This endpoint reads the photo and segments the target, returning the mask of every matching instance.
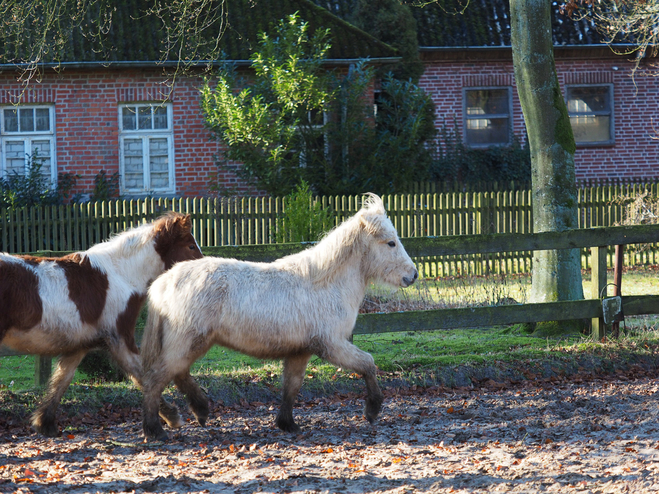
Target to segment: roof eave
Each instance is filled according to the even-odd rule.
[[[479,60],[494,61],[512,61],[512,51],[511,46],[423,46],[419,48],[421,59],[425,61],[475,61]],[[637,45],[629,44],[592,44],[588,45],[554,45],[554,51],[556,58],[567,59],[616,58],[622,56],[613,49],[623,52],[629,52]]]
[[[168,68],[172,69],[181,68],[189,69],[206,67],[210,66],[214,68],[219,67],[225,62],[217,60],[201,60],[189,63],[183,62],[167,61],[163,62],[159,61],[144,61],[80,62],[42,63],[36,66],[40,69],[51,69],[55,70],[72,69],[96,69],[100,68],[117,70],[129,68]],[[349,59],[324,59],[323,65],[352,65],[363,60],[368,64],[388,64],[400,62],[401,57],[381,57],[381,58]],[[0,71],[5,71],[22,70],[34,68],[34,64],[21,63],[17,64],[6,64],[0,64]],[[238,66],[248,67],[252,64],[252,60],[232,60],[228,62]]]

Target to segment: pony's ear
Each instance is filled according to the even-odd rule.
[[[375,235],[382,230],[382,223],[385,216],[381,214],[372,212],[368,210],[362,209],[358,214],[360,225],[369,235]]]
[[[367,193],[363,199],[362,210],[366,210],[372,213],[382,215],[386,215],[386,211],[382,200],[379,196],[373,193]]]
[[[364,199],[362,208],[358,213],[360,223],[366,232],[371,235],[375,235],[382,230],[382,223],[386,217],[386,212],[382,201],[380,197],[372,193],[368,193]]]
[[[190,215],[186,215],[174,212],[170,212],[156,221],[155,234],[157,239],[163,234],[169,237],[175,238],[176,237],[182,237],[191,232],[192,224]]]
[[[180,215],[179,213],[175,219],[175,223],[177,223],[179,227],[187,233],[191,231],[192,227],[191,217],[189,214],[185,215]]]

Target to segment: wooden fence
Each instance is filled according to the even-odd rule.
[[[201,247],[274,243],[277,229],[286,227],[281,218],[286,205],[283,198],[244,198],[213,199],[202,198],[125,200],[46,207],[21,208],[14,210],[0,210],[0,250],[11,253],[46,251],[73,251],[84,250],[118,232],[156,217],[171,210],[192,214],[193,232]],[[416,237],[505,233],[527,234],[532,231],[533,220],[530,189],[514,189],[482,192],[457,191],[428,194],[404,194],[383,196],[388,213],[401,237]],[[618,200],[624,197],[636,197],[644,193],[657,198],[659,183],[589,186],[578,188],[579,229],[615,225],[622,221],[624,207]],[[476,253],[469,256],[426,256],[416,259],[423,276],[432,277],[464,274],[481,274],[489,272],[529,272],[533,255],[529,250],[490,254]],[[322,207],[333,212],[337,224],[358,210],[362,200],[362,196],[319,197]],[[658,263],[657,245],[653,244],[650,249],[630,251],[628,263]],[[583,249],[583,266],[589,267],[589,250]],[[613,250],[608,253],[609,266],[613,261]]]
[[[514,233],[414,238],[403,239],[403,244],[410,255],[418,258],[426,256],[459,256],[487,253],[584,248],[591,247],[593,252],[592,283],[590,298],[586,300],[532,304],[428,310],[378,314],[359,314],[354,334],[367,334],[387,332],[450,329],[464,327],[486,327],[516,323],[592,318],[593,335],[597,340],[604,336],[604,327],[600,295],[607,286],[605,246],[639,243],[653,243],[659,240],[659,225],[642,225],[637,226],[598,228],[555,232],[518,234]],[[295,244],[270,244],[203,248],[204,254],[225,257],[266,262],[307,248],[309,244],[299,243]],[[659,313],[659,295],[621,297],[625,316]],[[35,378],[38,384],[43,384],[49,376],[51,365],[49,357],[36,357]],[[16,355],[12,351],[0,346],[0,355]]]

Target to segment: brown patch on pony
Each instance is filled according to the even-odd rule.
[[[69,297],[77,307],[82,322],[92,324],[96,323],[101,316],[105,305],[109,284],[106,274],[92,266],[89,257],[76,253],[64,257],[55,261],[64,271],[68,283]]]
[[[105,305],[109,284],[106,274],[92,266],[88,257],[76,252],[59,258],[45,257],[38,257],[26,255],[16,256],[35,267],[46,262],[53,262],[64,271],[67,281],[69,293],[69,297],[75,304],[83,323],[94,324],[100,317]]]
[[[116,325],[119,336],[123,339],[128,349],[134,353],[139,353],[134,337],[134,330],[137,318],[146,298],[146,294],[133,293],[130,297],[123,312],[117,317]]]
[[[22,330],[28,330],[40,322],[43,312],[43,307],[39,292],[39,282],[37,276],[26,267],[16,263],[8,263],[0,261],[0,342],[10,327]]]
[[[203,256],[191,232],[192,225],[190,216],[174,212],[170,212],[156,221],[154,227],[155,249],[165,264],[165,270],[169,269],[177,262],[202,258]]]

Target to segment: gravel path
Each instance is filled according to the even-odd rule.
[[[419,389],[389,390],[380,421],[372,427],[361,417],[362,397],[350,395],[327,397],[299,404],[295,414],[304,432],[295,437],[273,428],[277,404],[245,403],[233,407],[213,406],[214,416],[204,430],[190,421],[165,445],[141,443],[139,411],[117,411],[116,417],[130,417],[102,427],[94,416],[62,419],[78,425],[59,439],[45,439],[34,435],[23,425],[8,426],[0,436],[0,492],[43,493],[131,492],[280,493],[542,492],[639,493],[659,492],[659,431],[657,402],[659,385],[653,378],[626,380],[557,381],[529,382],[497,391],[497,385],[471,390]]]

